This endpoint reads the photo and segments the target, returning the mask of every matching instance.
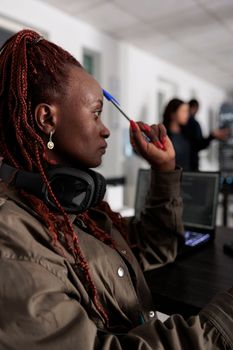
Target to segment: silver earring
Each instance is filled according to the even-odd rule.
[[[54,148],[54,142],[52,140],[52,136],[54,133],[54,131],[51,131],[50,133],[49,140],[47,144],[47,148],[51,150]]]

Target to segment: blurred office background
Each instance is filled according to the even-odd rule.
[[[233,78],[233,0],[76,0],[0,0],[0,44],[14,32],[26,27],[32,28],[40,32],[48,39],[55,42],[71,52],[100,83],[119,100],[124,109],[132,119],[153,123],[161,122],[161,114],[166,103],[175,96],[187,101],[195,97],[200,103],[200,109],[197,118],[202,127],[203,133],[207,135],[211,130],[219,125],[219,112],[223,103],[232,103]],[[132,153],[129,143],[127,122],[109,103],[105,102],[103,119],[111,131],[108,151],[99,170],[109,179],[126,183],[110,188],[108,195],[113,207],[117,209],[121,207],[133,207],[137,172],[139,167],[148,167],[145,163]],[[200,154],[200,170],[219,170],[219,143],[213,142],[209,148]]]

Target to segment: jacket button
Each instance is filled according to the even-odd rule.
[[[124,275],[124,273],[125,273],[123,268],[121,267],[119,267],[117,272],[119,277],[121,277],[121,279]]]
[[[149,317],[152,318],[156,317],[155,316],[155,312],[154,311],[150,311],[149,313]]]

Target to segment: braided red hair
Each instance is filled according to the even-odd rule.
[[[6,41],[0,52],[0,154],[10,165],[30,171],[39,171],[53,199],[63,216],[63,220],[58,220],[57,216],[49,210],[43,202],[34,196],[24,193],[24,198],[28,200],[38,214],[39,213],[48,229],[54,246],[59,239],[58,227],[63,231],[66,247],[72,254],[77,265],[81,268],[86,279],[85,286],[91,295],[93,302],[108,326],[108,315],[99,301],[97,290],[90,274],[88,264],[80,248],[78,237],[67,214],[61,206],[51,189],[44,170],[48,162],[46,158],[46,147],[36,127],[33,116],[33,112],[36,105],[41,102],[50,103],[57,100],[60,96],[64,96],[66,92],[65,88],[68,77],[68,68],[71,64],[81,68],[80,63],[66,51],[45,39],[41,40],[40,36],[35,32],[30,30],[22,30]],[[87,212],[82,214],[82,218],[92,234],[106,244],[114,248],[114,243],[110,236],[103,231],[89,216]],[[99,208],[108,214],[117,228],[123,232],[124,228],[120,216],[112,212],[107,204],[101,203]]]

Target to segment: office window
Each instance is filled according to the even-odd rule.
[[[159,122],[162,122],[163,116],[162,118],[165,105],[165,95],[164,93],[159,91],[157,97],[158,110]]]
[[[166,79],[162,77],[159,77],[158,80],[157,98],[157,111],[159,119],[159,122],[162,122],[162,118],[164,110],[165,107],[168,102],[177,95],[177,91],[178,91],[177,85],[173,82]]]
[[[86,70],[89,74],[94,75],[94,60],[93,56],[87,53],[84,53],[83,61],[84,61],[83,63]]]
[[[99,82],[100,82],[101,78],[101,71],[100,67],[101,61],[101,57],[100,53],[86,48],[84,48],[83,51],[83,65],[87,72],[91,75]]]

